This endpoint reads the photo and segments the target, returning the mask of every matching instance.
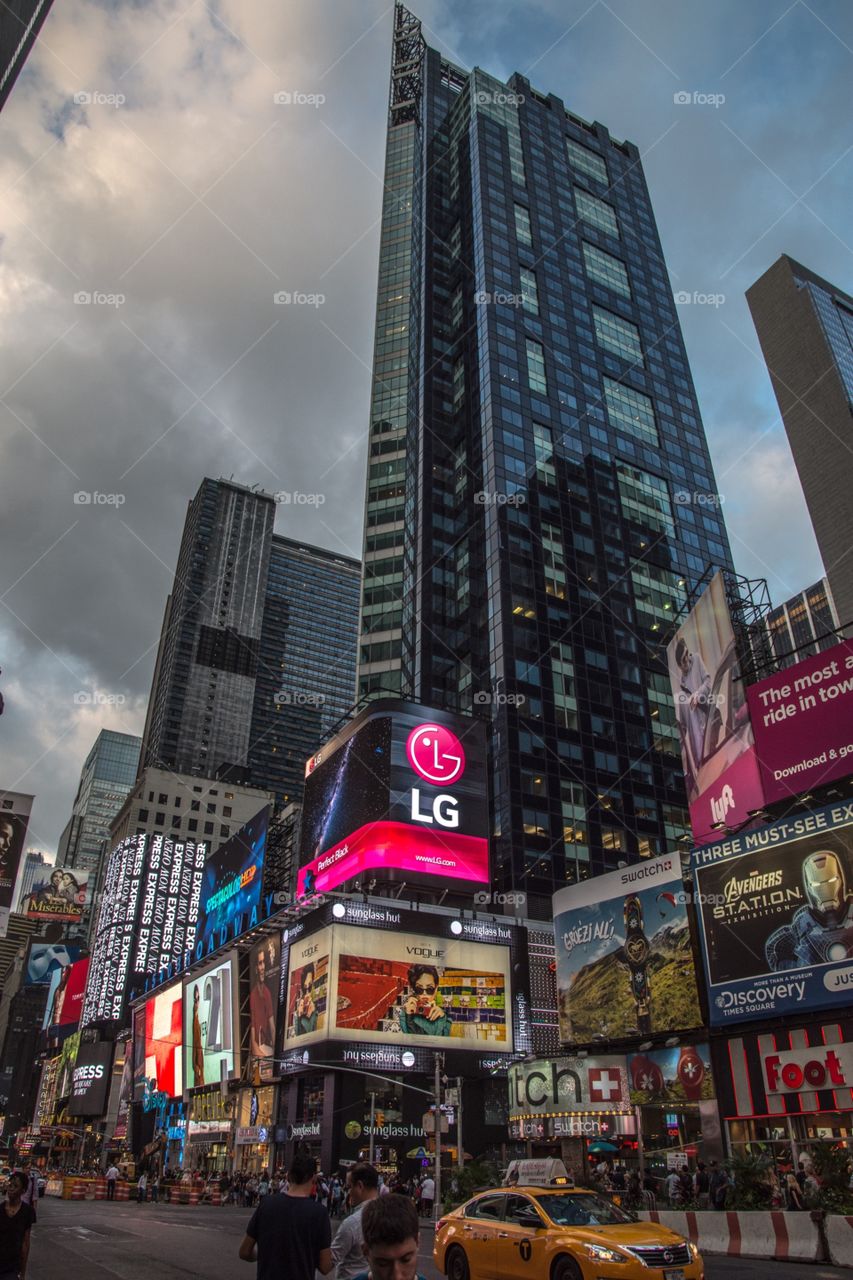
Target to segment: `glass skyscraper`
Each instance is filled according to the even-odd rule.
[[[230,481],[205,479],[189,505],[172,592],[166,608],[144,735],[141,765],[199,777],[219,778],[272,791],[280,805],[300,801],[305,761],[321,744],[338,720],[351,709],[355,681],[360,573],[359,561],[274,534],[275,498]]]
[[[707,566],[733,569],[710,458],[639,152],[515,75],[507,83],[453,65],[425,43],[417,17],[396,5],[379,275],[366,517],[359,692],[370,697],[397,690],[416,701],[487,716],[492,726],[493,881],[527,890],[533,909],[545,910],[552,891],[566,883],[671,848],[689,824],[663,643]]]

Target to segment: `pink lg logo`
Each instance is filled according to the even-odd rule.
[[[448,785],[461,777],[465,767],[465,754],[460,740],[448,728],[432,723],[421,725],[412,731],[407,742],[407,756],[412,767],[418,775],[426,781],[436,785]]]

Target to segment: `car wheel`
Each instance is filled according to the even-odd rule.
[[[447,1280],[470,1280],[470,1272],[467,1258],[463,1250],[458,1247],[452,1247],[448,1253],[445,1264]]]
[[[551,1280],[583,1280],[581,1269],[575,1261],[569,1257],[564,1256],[557,1259],[553,1267],[551,1275]]]

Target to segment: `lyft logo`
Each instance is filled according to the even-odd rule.
[[[732,788],[729,784],[725,784],[722,789],[719,798],[711,797],[710,803],[712,816],[714,823],[723,823],[729,810],[735,808],[735,801]]]
[[[425,723],[413,730],[407,741],[406,749],[409,762],[416,773],[425,781],[434,785],[446,786],[456,781],[462,776],[465,766],[465,755],[461,742],[451,730],[434,723]]]

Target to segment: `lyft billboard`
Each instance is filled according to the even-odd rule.
[[[374,703],[307,763],[297,896],[327,892],[366,873],[385,881],[423,882],[438,879],[459,886],[489,883],[488,822],[485,734],[481,721],[406,703],[385,700]]]

